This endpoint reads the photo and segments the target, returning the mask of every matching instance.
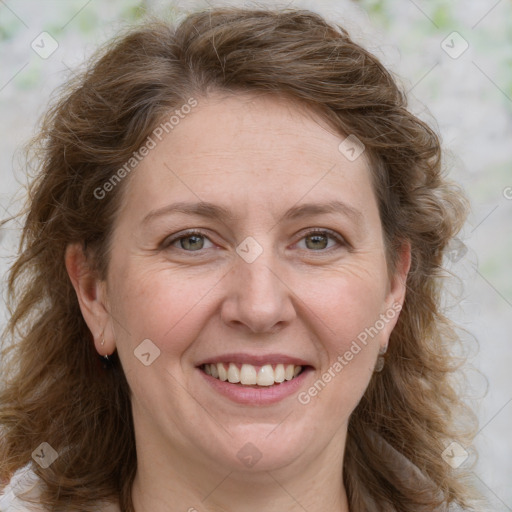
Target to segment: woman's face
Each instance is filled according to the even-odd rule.
[[[320,458],[342,456],[348,419],[371,380],[379,348],[385,345],[397,318],[404,291],[404,273],[391,279],[387,272],[382,229],[366,157],[339,145],[344,139],[282,99],[242,96],[222,98],[215,95],[203,100],[152,149],[130,176],[113,235],[111,257],[105,290],[111,319],[105,334],[108,346],[116,347],[131,390],[138,451],[142,446],[186,463],[193,461],[233,471],[269,470],[287,466],[307,467]],[[287,381],[296,368],[302,366],[302,373]],[[328,211],[325,206],[336,201],[338,205]],[[201,200],[212,205],[198,209]],[[198,230],[200,234],[187,235],[187,230]],[[239,378],[249,384],[231,383]],[[179,202],[182,211],[172,209]]]

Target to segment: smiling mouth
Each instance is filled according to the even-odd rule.
[[[267,387],[280,384],[283,382],[292,380],[303,372],[306,367],[292,364],[267,364],[260,366],[256,366],[249,364],[243,364],[239,365],[231,363],[218,363],[204,364],[199,367],[206,374],[221,381],[226,381],[230,383],[245,386]]]

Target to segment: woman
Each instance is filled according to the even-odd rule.
[[[451,346],[458,339],[449,320],[439,311],[443,252],[464,221],[466,203],[458,188],[442,177],[440,142],[434,132],[406,109],[406,99],[380,61],[352,41],[345,30],[308,11],[223,8],[190,14],[177,28],[151,21],[112,41],[48,112],[37,143],[42,152],[40,173],[32,185],[21,253],[11,269],[9,288],[13,303],[8,333],[16,344],[3,357],[5,383],[0,396],[0,476],[7,485],[3,502],[28,507],[31,500],[42,510],[199,511],[235,510],[384,511],[471,510],[478,496],[468,480],[467,465],[450,463],[471,443],[473,417],[453,388]]]

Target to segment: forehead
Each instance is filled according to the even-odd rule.
[[[251,94],[247,93],[232,95],[216,93],[206,98],[200,98],[198,107],[180,123],[178,136],[182,139],[186,139],[187,145],[184,149],[175,144],[173,149],[176,156],[183,160],[212,156],[226,159],[235,158],[243,151],[251,152],[261,162],[266,162],[273,167],[269,162],[285,160],[293,162],[311,154],[324,165],[341,156],[337,148],[340,137],[318,113],[300,103],[283,96]],[[250,167],[250,161],[245,164]]]
[[[155,146],[133,172],[128,187],[128,203],[135,198],[149,208],[186,194],[194,199],[210,199],[217,194],[222,198],[271,204],[283,202],[287,197],[295,202],[305,195],[312,201],[316,195],[340,193],[362,206],[372,192],[370,173],[365,153],[352,162],[338,149],[345,136],[337,133],[315,112],[285,97],[248,94],[218,94],[197,98],[198,105],[180,120]]]

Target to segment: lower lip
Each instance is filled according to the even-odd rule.
[[[310,372],[314,369],[308,366],[301,374],[288,381],[270,386],[254,387],[237,384],[233,384],[228,381],[222,381],[207,374],[197,367],[197,369],[209,385],[216,391],[233,401],[240,404],[261,406],[275,404],[295,393],[304,383]]]

